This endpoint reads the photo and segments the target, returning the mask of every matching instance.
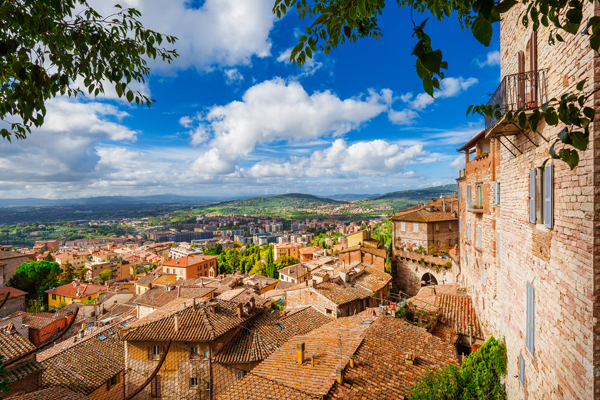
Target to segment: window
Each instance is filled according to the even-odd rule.
[[[156,375],[152,380],[150,385],[151,387],[151,397],[155,398],[162,397],[161,382],[161,377],[160,375]]]
[[[210,354],[209,351],[210,350],[205,350],[204,352],[203,350],[203,355],[205,360],[209,359]]]
[[[190,388],[197,388],[198,384],[198,378],[196,377],[190,377]]]
[[[109,390],[118,383],[118,375],[116,375],[114,376],[108,380],[107,385],[107,390]]]
[[[56,294],[52,294],[52,300],[56,300]]]
[[[167,269],[166,267],[166,272],[169,273],[170,272],[168,267]]]
[[[413,223],[413,231],[414,233],[418,233],[419,231],[419,225],[417,223]]]
[[[525,373],[525,361],[521,353],[519,356],[519,380],[522,386],[524,387]]]
[[[530,223],[536,223],[537,221],[537,178],[537,168],[530,168],[529,191],[529,219]]]
[[[401,222],[401,225],[400,230],[403,232],[407,231],[406,230],[405,222]]]
[[[535,290],[533,286],[528,282],[527,282],[526,321],[526,347],[533,357],[534,355],[534,348],[535,320]]]
[[[450,246],[454,245],[452,243],[452,239],[449,239],[449,246]]]
[[[462,186],[459,186],[458,189],[458,201],[460,202],[462,198]]]
[[[435,231],[438,232],[439,232],[439,225],[437,222],[435,225]]]
[[[554,175],[553,168],[553,164],[546,164],[544,168],[544,182],[543,186],[544,200],[543,212],[544,218],[544,224],[547,228],[552,229],[553,225],[553,216],[554,212],[553,207]]]
[[[240,380],[244,378],[247,373],[246,371],[237,371],[237,380]]]
[[[462,217],[459,216],[459,233],[462,232]]]
[[[155,360],[160,359],[161,353],[162,353],[161,348],[161,346],[150,346],[150,357],[148,357],[152,360]]]
[[[481,281],[484,286],[486,284],[485,269],[485,265],[482,261],[480,264],[481,268]]]
[[[437,240],[436,243],[437,246],[441,245],[440,244],[439,240]]]
[[[481,185],[477,185],[477,205],[479,206],[483,206],[483,185],[479,184]]]
[[[466,199],[468,207],[471,207],[472,205],[471,190],[471,186],[469,185],[467,185],[467,199]]]
[[[467,238],[470,242],[471,238],[471,226],[469,221],[467,224]]]
[[[451,231],[452,231],[452,222],[449,222],[448,226],[448,230]]]
[[[199,354],[198,347],[199,346],[191,346],[190,349],[190,359],[197,359]]]
[[[500,205],[500,182],[495,182],[494,187],[495,201],[495,205]]]
[[[480,226],[477,227],[478,237],[477,239],[478,243],[478,247],[481,248],[482,246],[482,227]]]

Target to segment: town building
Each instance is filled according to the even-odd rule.
[[[34,351],[35,345],[17,331],[16,327],[12,322],[0,328],[0,355],[3,356],[3,365],[7,372],[2,375],[2,380],[8,379],[8,388],[14,393],[27,393],[36,391],[42,387],[42,380],[41,376],[43,369],[42,365],[36,361],[36,357]]]
[[[300,258],[300,254],[299,252],[303,245],[299,243],[283,242],[285,243],[278,243],[274,245],[274,261],[276,261],[282,257],[291,257],[295,258],[299,260]]]
[[[26,307],[26,298],[27,292],[22,291],[18,289],[10,287],[2,288],[0,286],[0,318],[6,317],[16,312],[21,311],[25,311]]]
[[[349,264],[361,262],[370,265],[383,271],[385,271],[385,264],[388,256],[387,251],[383,246],[377,246],[367,241],[364,245],[359,245],[347,248],[338,252],[338,256],[341,262],[345,264]]]
[[[5,287],[10,279],[11,279],[16,272],[16,269],[24,263],[28,262],[29,259],[35,259],[35,252],[23,253],[16,251],[9,246],[0,247],[0,287]]]
[[[103,285],[90,284],[73,281],[73,282],[62,286],[45,291],[48,295],[48,305],[50,309],[57,309],[61,304],[66,305],[77,302],[79,303],[89,301],[91,301],[107,290],[107,287]]]
[[[169,252],[169,258],[172,260],[177,260],[183,257],[194,255],[202,254],[202,250],[199,248],[194,248],[190,247],[188,248],[180,246],[172,248],[171,248]]]
[[[218,275],[217,264],[217,257],[212,255],[194,254],[196,255],[187,256],[174,260],[163,262],[162,267],[164,272],[175,274],[180,279],[191,279],[201,277],[215,277]]]
[[[175,274],[169,273],[149,273],[139,278],[135,282],[135,294],[140,295],[144,293],[150,289],[155,285],[161,285],[172,284],[176,282],[178,278]]]

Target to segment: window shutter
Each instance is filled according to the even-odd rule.
[[[500,204],[500,184],[499,182],[495,182],[495,204],[498,205]]]
[[[405,222],[401,222],[401,230],[403,233],[406,229],[405,224]]]
[[[148,358],[149,360],[153,360],[152,347],[153,346],[148,346]]]
[[[525,371],[525,361],[521,353],[519,356],[519,380],[522,386],[524,387]]]
[[[482,227],[480,226],[478,226],[478,247],[481,248],[482,246]]]
[[[518,79],[518,107],[520,108],[524,107],[525,103],[525,76],[523,75],[525,71],[525,56],[523,51],[518,51],[518,74],[519,72]]]
[[[529,217],[530,223],[536,223],[536,168],[531,168],[530,171],[530,178],[529,187],[530,191],[529,196],[529,212],[530,216]]]
[[[462,198],[462,188],[460,185],[458,188],[458,201],[460,202]]]
[[[482,262],[480,262],[481,272],[481,281],[484,286],[486,284],[485,269],[485,264]]]
[[[161,377],[160,375],[156,375],[155,377],[156,383],[156,397],[162,397],[161,382]]]
[[[162,357],[162,356],[164,352],[164,346],[159,346],[159,353],[161,357]]]
[[[534,355],[534,348],[535,318],[535,308],[534,304],[535,298],[535,289],[528,281],[527,286],[527,300],[526,319],[527,323],[526,330],[526,346],[533,357]]]
[[[546,164],[544,168],[544,183],[543,187],[544,197],[544,223],[546,227],[552,229],[553,225],[553,199],[554,183],[553,164]]]
[[[462,217],[459,216],[459,233],[462,232]]]

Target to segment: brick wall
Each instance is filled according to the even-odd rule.
[[[497,151],[490,161],[494,166],[488,180],[501,182],[501,203],[499,207],[491,206],[488,214],[476,215],[465,210],[463,201],[460,213],[464,222],[471,221],[471,225],[482,224],[484,231],[484,243],[479,250],[462,235],[461,242],[461,273],[459,277],[473,296],[475,306],[485,334],[505,338],[508,351],[508,369],[506,384],[509,399],[600,399],[600,393],[600,336],[594,321],[600,316],[600,308],[596,299],[600,280],[598,215],[600,200],[596,188],[600,183],[600,144],[597,121],[592,126],[590,150],[582,153],[579,165],[573,172],[564,162],[551,160],[554,164],[554,225],[552,229],[529,222],[529,169],[539,167],[548,157],[549,144],[541,137],[529,131],[509,137],[514,147],[504,138],[500,139],[517,155],[512,154],[495,138],[491,147]],[[589,51],[589,36],[564,34],[566,42],[548,46],[549,29],[542,27],[538,30],[538,69],[546,69],[548,99],[573,89],[579,80],[588,77],[588,83],[600,81],[598,56]],[[501,66],[503,75],[517,73],[517,51],[525,51],[532,30],[523,28],[519,22],[523,6],[518,4],[501,20]],[[535,287],[535,350],[533,356],[526,347],[526,283]],[[552,128],[542,124],[537,131],[551,143],[562,127]],[[598,4],[585,3],[583,20],[587,21],[592,14],[598,15]],[[525,359],[524,387],[519,380],[519,355]],[[484,174],[481,170],[470,169],[467,163],[467,179],[458,182],[463,187],[471,175]],[[482,284],[480,267],[474,260],[486,266],[486,284]],[[466,267],[463,257],[465,248],[471,257],[471,268]],[[500,234],[500,253],[493,242]],[[600,98],[593,99],[597,111]]]

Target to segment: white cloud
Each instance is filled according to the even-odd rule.
[[[419,115],[415,110],[405,109],[401,111],[390,110],[388,113],[388,117],[391,122],[397,125],[410,125],[414,123],[416,119]]]
[[[224,73],[226,77],[226,80],[227,84],[232,84],[241,82],[244,78],[242,74],[239,72],[237,68],[231,68],[233,69],[228,69],[224,70]]]
[[[457,156],[452,162],[448,164],[449,167],[457,171],[465,168],[465,156],[461,154],[462,155]]]
[[[206,114],[195,117],[203,127],[201,133],[201,141],[192,137],[192,144],[198,144],[212,137],[203,155],[198,158],[196,165],[212,162],[218,165],[215,170],[232,172],[239,161],[253,151],[257,143],[270,143],[277,140],[294,141],[308,141],[327,136],[338,136],[359,128],[366,122],[387,110],[392,98],[392,91],[386,88],[379,93],[370,90],[368,95],[343,100],[329,91],[308,94],[299,82],[293,81],[287,82],[279,77],[256,85],[247,90],[240,101],[235,101],[223,106],[213,106]]]
[[[180,56],[170,64],[160,61],[151,63],[152,68],[165,72],[195,68],[200,71],[211,70],[214,66],[231,67],[239,65],[250,65],[252,56],[261,57],[270,56],[271,43],[269,36],[275,20],[272,10],[272,0],[205,0],[199,8],[190,8],[188,0],[165,1],[161,0],[122,0],[118,1],[95,0],[90,4],[104,16],[114,13],[114,4],[118,3],[126,7],[134,7],[142,13],[141,20],[145,27],[165,34],[177,36],[178,40],[175,45]]]
[[[184,116],[179,119],[179,124],[186,128],[190,128],[192,125],[193,120],[188,116]]]
[[[501,56],[500,51],[490,51],[492,52],[488,52],[484,60],[482,62],[480,58],[480,57],[475,58],[475,63],[481,68],[488,66],[499,66],[501,62]]]

